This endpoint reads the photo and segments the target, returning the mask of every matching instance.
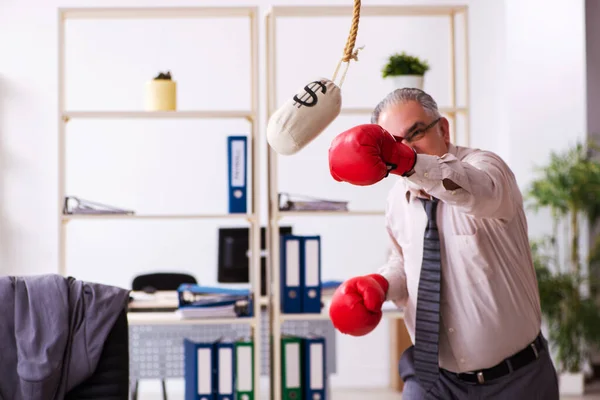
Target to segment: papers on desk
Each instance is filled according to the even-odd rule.
[[[175,312],[177,315],[184,319],[195,318],[234,318],[238,317],[234,305],[224,305],[226,306],[204,307],[186,307],[177,309]]]
[[[249,290],[241,289],[229,289],[218,287],[213,288],[190,284],[183,284],[178,289],[178,308],[176,312],[181,318],[225,318],[248,317],[252,316],[252,296]]]
[[[158,291],[154,293],[148,293],[141,291],[131,291],[130,294],[129,311],[136,312],[164,312],[177,310],[178,306],[178,291]]]

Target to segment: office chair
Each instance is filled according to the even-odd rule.
[[[132,291],[143,291],[149,293],[153,293],[157,291],[176,291],[181,284],[197,284],[197,280],[192,276],[188,274],[178,273],[152,273],[137,276],[133,279],[132,286]],[[137,396],[138,380],[134,380],[133,387],[132,399],[137,400]],[[167,400],[166,382],[164,378],[161,381],[163,395],[163,399]]]
[[[129,338],[127,314],[126,310],[123,310],[116,321],[105,342],[99,362],[93,375],[85,381],[67,393],[64,400],[128,400],[129,394]]]
[[[157,291],[172,291],[177,290],[180,285],[186,283],[193,284],[197,284],[197,280],[192,276],[188,274],[178,273],[153,273],[151,274],[145,274],[137,276],[133,279],[132,286],[132,291],[144,291],[150,293]]]

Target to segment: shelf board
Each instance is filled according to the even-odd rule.
[[[281,218],[287,217],[308,216],[314,217],[315,216],[382,216],[386,213],[384,211],[372,210],[358,211],[354,211],[349,211],[281,211],[274,213]]]
[[[70,214],[62,216],[63,221],[76,220],[112,220],[119,219],[142,220],[187,220],[210,219],[248,219],[250,220],[254,218],[253,214],[240,213],[238,214],[232,213],[228,214],[159,214],[154,215],[150,214],[145,215],[141,214],[98,214],[94,215],[86,214]]]
[[[59,9],[63,19],[118,19],[125,18],[129,19],[152,18],[195,18],[202,17],[206,18],[229,17],[238,17],[251,16],[255,11],[255,7],[149,7],[131,8],[127,7],[121,8],[92,8],[63,8]]]
[[[255,119],[255,113],[247,110],[209,110],[195,111],[191,110],[187,111],[183,110],[181,111],[68,111],[63,113],[63,119],[68,121],[70,119],[246,119],[250,120]]]
[[[184,319],[174,312],[128,312],[128,319],[129,325],[206,325],[225,324],[229,325],[234,324],[255,324],[256,320],[257,319],[249,317],[231,318],[192,318]]]
[[[280,314],[280,319],[282,323],[286,321],[298,321],[321,320],[330,320],[328,308],[320,314],[301,313],[295,314]],[[400,319],[404,318],[404,314],[402,310],[395,309],[384,307],[382,311],[383,311],[383,317],[385,318]]]
[[[414,6],[410,5],[404,6],[383,6],[362,6],[360,12],[360,16],[426,16],[447,16],[456,13],[467,11],[467,6],[446,6],[442,5],[426,6]],[[311,17],[352,16],[353,12],[353,6],[274,6],[270,8],[269,13],[277,17]]]
[[[349,107],[341,108],[340,115],[369,115],[373,112],[373,108]],[[452,114],[466,113],[468,109],[465,107],[443,107],[439,109],[440,113],[445,114],[454,115]]]
[[[288,321],[298,321],[321,320],[330,320],[328,313],[323,313],[317,314],[304,313],[292,314],[281,314],[281,322]]]

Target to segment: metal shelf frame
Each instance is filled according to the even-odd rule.
[[[259,399],[261,370],[261,306],[260,295],[261,291],[260,266],[260,172],[259,82],[259,8],[255,6],[246,7],[150,7],[128,8],[109,7],[103,8],[59,8],[58,13],[58,194],[57,204],[58,226],[58,269],[60,274],[67,275],[66,251],[67,245],[67,227],[70,221],[113,220],[193,220],[223,218],[246,218],[250,224],[250,270],[251,289],[254,295],[254,314],[253,318],[196,320],[185,321],[190,324],[202,324],[208,327],[217,324],[249,324],[254,343],[255,396]],[[251,173],[248,177],[252,195],[249,199],[249,210],[248,214],[138,215],[64,215],[63,211],[66,183],[66,153],[67,127],[69,120],[86,118],[99,120],[146,119],[175,119],[179,118],[210,119],[246,119],[251,125],[248,142]],[[151,19],[229,18],[232,17],[248,17],[250,24],[250,29],[248,39],[250,47],[250,62],[248,66],[248,76],[250,80],[250,110],[204,110],[156,112],[136,111],[70,111],[65,109],[66,100],[66,24],[68,20]],[[138,316],[145,321],[149,316]],[[133,318],[134,325],[137,318]]]
[[[271,399],[278,400],[282,399],[281,374],[281,350],[279,345],[282,334],[282,325],[287,320],[306,320],[329,319],[327,312],[315,315],[286,315],[281,313],[280,296],[280,273],[279,224],[281,219],[286,217],[319,216],[327,217],[352,216],[356,217],[383,216],[385,211],[309,212],[285,212],[279,210],[278,193],[278,155],[268,146],[267,155],[267,169],[268,213],[269,218],[267,239],[269,266],[268,271],[271,288],[269,295],[270,327],[272,360],[271,377]],[[450,74],[449,78],[451,102],[447,107],[440,108],[440,112],[452,120],[455,127],[458,114],[464,116],[465,132],[465,141],[467,145],[470,141],[469,122],[469,90],[468,7],[464,5],[422,6],[380,6],[362,6],[360,18],[399,16],[427,16],[448,17],[450,22]],[[277,79],[276,60],[277,50],[277,19],[288,17],[300,18],[343,17],[350,23],[353,13],[353,6],[275,6],[270,8],[265,17],[266,41],[266,101],[267,120],[279,107],[276,95]],[[457,38],[455,33],[456,21],[458,15],[463,16],[464,42],[465,105],[458,107],[457,102],[457,63],[456,52]],[[372,108],[343,108],[339,115],[371,115]],[[387,312],[391,316],[401,316],[402,312]]]

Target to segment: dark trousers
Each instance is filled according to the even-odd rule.
[[[481,384],[476,384],[463,381],[454,373],[441,369],[439,379],[428,395],[421,387],[415,374],[413,356],[414,346],[409,347],[403,354],[399,363],[399,373],[404,382],[404,389],[402,395],[402,400],[440,399],[475,400],[483,399],[490,400],[559,400],[557,374],[549,354],[547,341],[543,339],[544,345],[539,353],[539,358],[521,368],[495,380]]]

